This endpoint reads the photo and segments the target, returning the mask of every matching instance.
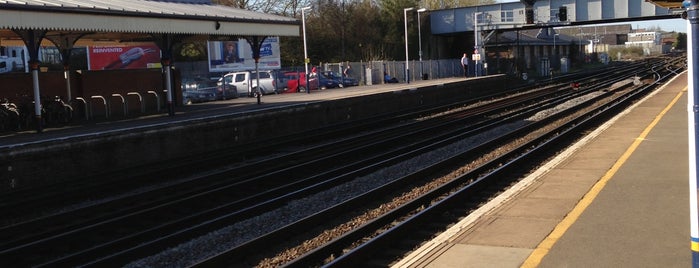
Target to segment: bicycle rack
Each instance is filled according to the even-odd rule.
[[[156,112],[160,112],[160,99],[158,94],[156,93],[158,92],[152,91],[147,91],[147,93],[155,95],[156,101]]]
[[[83,105],[85,114],[85,118],[88,122],[90,118],[90,108],[91,108],[88,104],[87,100],[81,97],[76,97],[75,100],[81,101]]]
[[[105,118],[107,118],[108,120],[110,111],[108,100],[107,102],[106,98],[100,95],[94,95],[90,97],[92,98],[90,99],[101,99],[105,108]],[[91,113],[92,112],[92,108],[90,108]]]
[[[128,91],[127,96],[137,96],[140,103],[141,109],[141,113],[145,113],[146,111],[146,106],[143,100],[143,98],[141,94],[137,92],[129,92]]]
[[[124,117],[127,117],[128,115],[128,104],[125,97],[123,95],[114,93],[113,95],[112,93],[112,97],[117,97],[121,99],[123,109],[123,113]]]

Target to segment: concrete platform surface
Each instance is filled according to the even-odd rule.
[[[690,247],[688,163],[687,94],[687,73],[677,77],[650,96],[619,115],[612,121],[602,126],[544,167],[449,230],[406,257],[393,267],[686,267],[691,267],[692,252]]]

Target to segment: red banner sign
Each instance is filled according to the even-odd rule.
[[[142,45],[140,46],[96,46],[88,48],[89,66],[89,70],[103,70],[126,69],[157,68],[161,67],[160,59],[161,57],[159,48],[154,45]]]

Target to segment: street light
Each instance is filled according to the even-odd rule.
[[[553,45],[554,45],[553,49],[554,57],[558,56],[557,55],[557,53],[556,40],[559,35],[560,34],[556,33],[554,35]]]
[[[301,9],[302,15],[303,40],[304,48],[304,62],[305,70],[306,86],[306,90],[309,95],[310,93],[309,79],[308,68],[308,63],[309,61],[307,53],[306,32],[305,15],[305,11],[311,9],[310,5],[309,7],[305,7]]]
[[[411,7],[409,8],[404,8],[404,18],[405,34],[405,65],[406,63],[405,70],[405,78],[407,83],[409,83],[410,82],[409,77],[409,64],[408,59],[409,61],[408,50],[408,42],[407,21],[407,12],[412,10],[415,8]]]
[[[479,46],[478,37],[479,33],[478,28],[478,15],[483,14],[483,12],[477,12],[475,13],[474,14],[474,55],[479,53]],[[480,60],[479,56],[474,56],[474,77],[477,77],[479,73],[478,61]]]
[[[423,56],[421,45],[421,29],[420,13],[423,12],[427,11],[427,9],[426,8],[422,8],[417,10],[418,27],[419,41],[419,60],[422,61],[422,54]]]
[[[551,70],[551,78],[553,78],[553,66],[556,66],[558,59],[556,43],[556,40],[559,35],[558,33],[555,33],[555,29],[552,28],[555,34],[554,33],[553,45],[553,49],[552,54],[553,52],[552,58],[552,62],[550,62]]]

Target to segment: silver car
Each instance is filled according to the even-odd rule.
[[[275,94],[280,92],[276,87],[276,82],[273,71],[259,71],[259,88],[258,85],[258,77],[256,72],[252,71],[243,71],[241,72],[234,72],[226,74],[221,78],[220,83],[226,87],[231,86],[235,86],[239,96],[257,97],[258,90],[263,94]]]

